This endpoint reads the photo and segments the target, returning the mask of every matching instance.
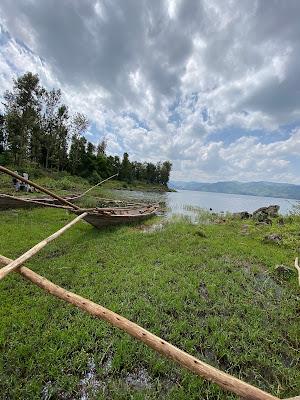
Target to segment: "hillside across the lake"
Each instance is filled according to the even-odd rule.
[[[171,181],[169,185],[172,188],[177,189],[201,191],[212,192],[236,194],[259,196],[272,197],[295,199],[300,200],[300,185],[296,185],[284,183],[264,182],[265,181],[257,182],[241,182],[233,181],[210,183],[193,182],[175,181]]]

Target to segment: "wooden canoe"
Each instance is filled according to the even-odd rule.
[[[99,229],[106,226],[111,226],[123,224],[134,223],[138,223],[150,217],[155,216],[159,208],[158,204],[147,205],[136,207],[128,207],[120,208],[122,207],[112,208],[97,208],[93,210],[73,210],[71,211],[78,215],[84,211],[87,211],[87,214],[84,218],[84,220]]]
[[[125,207],[120,206],[120,202],[116,201],[114,207],[82,209],[77,210],[64,206],[60,205],[56,199],[46,198],[32,198],[18,197],[2,194],[0,194],[0,211],[8,209],[40,207],[52,207],[66,209],[77,214],[78,215],[83,212],[89,212],[84,219],[89,223],[97,228],[101,228],[106,226],[140,222],[156,214],[159,208],[159,205],[148,205],[142,204],[132,205]],[[71,202],[75,201],[81,196],[76,195],[72,196],[68,196],[66,199]],[[110,200],[107,204],[112,204],[114,200]]]
[[[44,197],[38,198],[26,196],[27,197],[20,197],[9,195],[4,194],[0,194],[0,210],[4,210],[14,208],[24,208],[41,207],[49,205],[58,205],[61,203],[57,199]],[[79,199],[80,199],[81,195],[72,195],[64,197],[64,198],[72,203]]]

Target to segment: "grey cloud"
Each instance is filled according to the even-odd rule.
[[[234,173],[228,160],[223,160],[216,145],[210,147],[210,133],[232,126],[250,130],[275,131],[282,124],[295,123],[300,116],[300,23],[300,2],[296,0],[283,1],[269,0],[235,0],[228,2],[220,0],[179,0],[172,16],[168,15],[168,0],[29,0],[1,0],[0,13],[9,32],[8,43],[14,38],[31,48],[33,55],[18,55],[16,49],[5,42],[0,42],[8,62],[0,65],[6,76],[0,82],[4,87],[9,71],[9,60],[20,64],[20,69],[37,64],[38,57],[44,59],[43,64],[55,82],[63,88],[69,101],[78,108],[82,108],[102,131],[108,125],[114,130],[115,138],[114,148],[122,147],[141,158],[171,157],[195,165],[209,173],[209,169]],[[122,115],[133,112],[152,129],[149,134],[134,130]],[[190,150],[194,140],[201,140],[205,135],[207,145],[200,145],[202,153],[197,153],[196,147]],[[192,104],[187,100],[195,97],[199,100]],[[40,73],[42,65],[35,69]],[[174,110],[175,102],[179,106]],[[227,163],[227,169],[222,167]]]

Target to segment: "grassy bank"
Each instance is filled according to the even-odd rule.
[[[288,397],[300,394],[299,343],[300,334],[299,315],[299,290],[296,273],[293,269],[293,260],[299,252],[299,218],[286,218],[284,226],[257,226],[251,221],[246,223],[235,220],[205,225],[193,225],[183,220],[165,224],[161,230],[147,230],[149,225],[161,221],[151,220],[144,226],[132,226],[98,231],[82,221],[28,262],[29,267],[63,287],[103,305],[121,314],[203,360],[280,397]],[[48,295],[15,273],[0,282],[0,391],[2,399],[84,399],[235,399],[236,397],[176,366],[120,331]],[[62,210],[34,209],[29,211],[15,210],[0,213],[0,254],[14,258],[72,219],[69,214]],[[283,238],[279,244],[263,242],[264,236],[272,232],[280,233]],[[291,268],[276,268],[280,264]]]
[[[60,194],[64,194],[74,193],[78,194],[83,192],[95,184],[88,181],[88,180],[81,177],[71,175],[66,172],[58,172],[39,169],[23,169],[29,172],[29,179],[30,179],[48,189],[53,190]],[[135,181],[129,183],[122,181],[113,179],[106,182],[92,191],[93,195],[104,196],[108,196],[110,190],[129,190],[159,192],[174,191],[166,186],[159,184],[149,184],[145,182]],[[17,195],[22,195],[27,194],[23,192],[16,193],[12,185],[12,179],[10,176],[0,173],[0,183],[1,193]],[[41,193],[32,193],[28,196],[41,196]]]

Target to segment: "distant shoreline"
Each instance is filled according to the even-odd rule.
[[[170,181],[169,186],[178,190],[187,190],[203,192],[214,193],[234,194],[238,195],[267,197],[280,198],[300,201],[300,185],[282,183],[262,182],[245,182],[247,183],[232,181],[211,183],[189,182]]]
[[[270,195],[250,194],[246,193],[242,193],[224,192],[211,191],[205,190],[187,189],[179,188],[181,189],[176,189],[175,192],[177,192],[181,190],[186,191],[190,191],[202,193],[206,193],[223,194],[243,196],[263,197],[266,198],[277,198],[287,200],[295,201],[299,201],[300,203],[300,198],[289,198],[281,196],[275,195],[270,196]]]

